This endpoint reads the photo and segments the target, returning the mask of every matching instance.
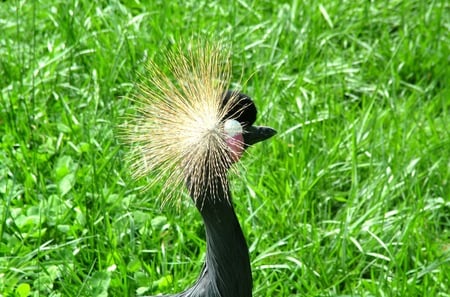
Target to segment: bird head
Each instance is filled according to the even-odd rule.
[[[224,121],[224,132],[227,144],[230,150],[233,161],[238,161],[245,149],[254,144],[267,139],[275,135],[276,131],[269,127],[253,125],[257,116],[257,109],[252,99],[247,95],[234,91],[227,91],[224,96],[222,104],[222,108],[228,108],[227,112],[222,120]],[[227,107],[228,102],[233,102],[231,106]]]
[[[150,186],[162,182],[168,198],[178,196],[179,185],[186,184],[194,200],[208,192],[211,199],[220,199],[228,195],[227,173],[240,158],[248,147],[272,136],[276,133],[272,128],[253,126],[256,119],[257,111],[254,103],[248,96],[236,91],[226,91],[230,82],[231,71],[229,59],[224,50],[217,45],[199,44],[168,52],[165,66],[149,62],[136,91],[132,98],[136,103],[137,114],[130,117],[124,131],[125,140],[132,145],[130,157],[133,177],[139,178],[151,175]]]

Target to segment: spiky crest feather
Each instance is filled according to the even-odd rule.
[[[197,44],[191,43],[185,52],[181,47],[168,53],[165,60],[166,64],[160,66],[151,61],[148,64],[135,93],[130,99],[136,102],[137,115],[130,118],[124,130],[125,140],[132,146],[130,159],[133,177],[140,178],[151,175],[153,178],[148,187],[163,181],[163,192],[167,194],[163,202],[167,202],[169,198],[179,196],[180,185],[187,184],[194,200],[206,191],[210,193],[211,199],[219,198],[218,191],[228,187],[226,175],[233,162],[230,153],[230,149],[225,143],[226,136],[223,130],[224,118],[238,103],[237,95],[232,95],[227,103],[223,105],[223,97],[229,87],[231,71],[229,53],[219,45],[210,45],[204,41]],[[227,189],[224,195],[229,195]],[[169,71],[162,71],[165,67]]]

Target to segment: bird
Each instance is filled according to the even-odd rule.
[[[185,47],[181,46],[166,54],[166,63],[162,66],[150,61],[132,98],[136,105],[136,114],[130,117],[124,131],[125,138],[131,146],[130,162],[133,176],[138,179],[150,175],[154,177],[149,186],[162,181],[164,185],[163,190],[172,200],[181,195],[176,192],[186,189],[202,218],[205,227],[206,247],[206,255],[203,267],[197,280],[191,287],[180,293],[164,296],[171,297],[252,297],[252,275],[248,247],[234,208],[228,177],[229,172],[235,172],[234,164],[238,162],[249,147],[277,134],[273,128],[253,125],[257,117],[257,109],[252,99],[239,91],[229,89],[231,73],[229,53],[219,45],[206,42],[191,42]]]

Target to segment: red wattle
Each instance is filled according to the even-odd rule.
[[[244,149],[243,148],[243,135],[240,133],[232,137],[231,136],[226,139],[226,142],[230,149],[231,153],[231,157],[233,161],[233,162],[237,162],[240,158],[242,155]]]

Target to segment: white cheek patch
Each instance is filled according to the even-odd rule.
[[[243,136],[243,130],[241,124],[235,120],[231,119],[225,121],[224,126],[224,132],[226,136],[226,142],[231,152],[231,157],[234,162],[238,161],[242,154],[244,149]]]
[[[243,132],[243,130],[241,124],[237,121],[233,119],[228,119],[230,120],[226,120],[224,124],[224,131],[227,136],[232,137],[236,136],[236,135],[244,133]]]

